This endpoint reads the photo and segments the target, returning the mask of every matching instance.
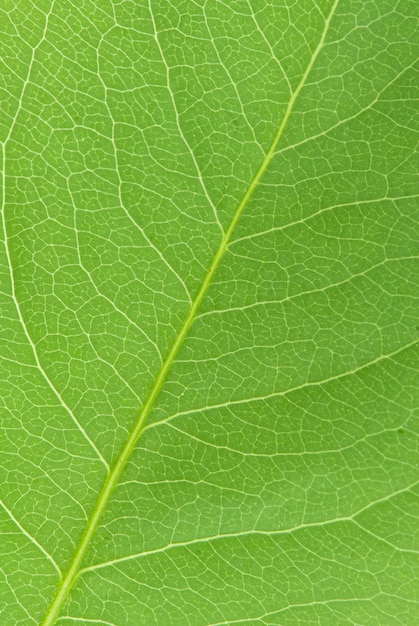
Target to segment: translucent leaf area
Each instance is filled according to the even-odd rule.
[[[1,191],[0,298],[0,622],[1,626],[412,626],[418,621],[418,422],[418,157],[418,5],[414,0],[3,0],[0,4],[0,113]]]

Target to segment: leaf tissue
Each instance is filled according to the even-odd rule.
[[[272,2],[265,0],[3,0],[0,7],[0,113],[1,203],[0,292],[1,537],[0,618],[1,626],[242,626],[411,626],[417,619],[418,530],[417,347],[417,258],[418,10],[414,0],[311,0]]]

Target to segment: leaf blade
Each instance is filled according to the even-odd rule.
[[[206,579],[207,594],[217,593],[222,608],[221,613],[208,596],[201,597],[198,586],[189,591],[184,598],[178,589],[171,594],[177,596],[172,616],[167,607],[171,606],[170,593],[166,597],[157,592],[148,608],[144,608],[144,622],[182,622],[186,614],[196,623],[210,623],[217,613],[220,621],[244,614],[253,615],[256,620],[270,613],[273,621],[283,619],[284,609],[276,610],[275,590],[280,585],[279,568],[264,558],[272,549],[279,556],[286,571],[296,578],[291,597],[321,597],[324,591],[310,573],[310,567],[321,570],[328,581],[339,571],[339,564],[329,568],[326,559],[318,557],[325,550],[327,534],[319,527],[317,536],[306,532],[304,527],[296,540],[292,534],[283,544],[265,538],[263,533],[273,528],[298,529],[298,515],[305,525],[318,518],[325,524],[343,508],[348,513],[348,504],[353,497],[353,509],[362,515],[365,498],[361,497],[364,489],[372,502],[383,497],[387,488],[396,495],[404,482],[409,486],[414,478],[413,462],[408,453],[408,445],[398,438],[398,457],[393,459],[386,433],[381,433],[374,426],[374,419],[351,423],[354,415],[363,415],[362,407],[356,407],[352,382],[341,384],[340,393],[352,398],[352,412],[346,411],[346,419],[338,420],[339,392],[332,386],[339,383],[340,375],[368,371],[377,359],[387,354],[391,362],[399,358],[399,350],[408,349],[412,341],[410,322],[413,313],[411,294],[402,273],[408,271],[409,283],[414,275],[409,270],[411,258],[400,253],[409,238],[405,234],[409,211],[409,197],[402,197],[400,200],[387,192],[383,180],[392,180],[391,189],[401,188],[390,166],[402,167],[403,192],[410,192],[408,167],[403,169],[402,151],[394,160],[384,141],[376,151],[377,141],[369,143],[370,154],[362,149],[362,141],[355,142],[349,161],[345,152],[334,148],[340,142],[347,148],[360,128],[348,128],[344,119],[342,135],[334,135],[331,140],[329,119],[324,126],[327,128],[326,139],[314,153],[309,150],[301,156],[293,145],[293,125],[286,127],[290,143],[274,157],[273,166],[247,206],[247,217],[243,232],[235,238],[228,250],[228,263],[221,263],[213,289],[210,291],[198,323],[177,361],[177,366],[169,376],[141,454],[149,461],[144,482],[131,467],[133,479],[121,485],[122,510],[129,511],[135,501],[138,519],[129,523],[120,519],[121,500],[114,502],[106,519],[107,527],[118,529],[110,543],[113,544],[110,554],[116,551],[123,555],[147,537],[150,552],[161,532],[163,538],[171,527],[175,545],[180,535],[209,537],[203,556],[193,552],[189,566],[190,576],[180,577],[180,587],[196,577]],[[206,263],[199,261],[201,237],[190,258],[196,258],[193,272],[181,255],[168,253],[171,243],[179,236],[173,230],[170,236],[161,236],[164,229],[139,221],[135,246],[130,245],[131,210],[136,222],[142,214],[135,208],[133,174],[142,171],[137,162],[131,170],[126,155],[141,156],[139,163],[146,164],[149,154],[145,158],[137,148],[140,145],[139,133],[130,145],[130,135],[113,117],[111,102],[116,105],[116,92],[125,88],[120,77],[130,78],[131,66],[124,59],[133,59],[132,39],[117,28],[108,31],[109,39],[96,47],[104,89],[100,94],[112,115],[99,114],[96,107],[96,119],[86,117],[88,133],[85,128],[55,129],[48,137],[41,158],[35,157],[37,148],[26,134],[24,128],[41,128],[23,109],[18,116],[16,130],[8,143],[7,162],[23,174],[21,144],[35,147],[30,159],[36,163],[35,171],[43,173],[44,161],[58,165],[55,155],[58,146],[65,145],[65,158],[59,163],[61,178],[71,162],[73,169],[68,190],[50,168],[47,175],[55,182],[46,187],[44,197],[57,199],[44,214],[41,203],[32,202],[38,223],[31,227],[37,238],[46,245],[30,248],[31,237],[26,237],[19,223],[20,216],[13,217],[13,209],[7,211],[12,256],[16,267],[16,293],[43,361],[69,406],[79,415],[107,462],[113,462],[132,422],[133,407],[138,406],[138,388],[143,395],[159,366],[159,352],[164,355],[188,306],[188,294],[196,289],[203,265],[208,265],[208,253],[219,235],[219,226],[226,223],[227,208],[221,204],[219,225],[214,218],[213,208],[207,206],[206,221],[210,232],[211,245],[206,244]],[[80,521],[90,507],[100,471],[96,468],[83,493],[83,504],[72,525],[65,530],[40,531],[35,516],[23,506],[12,511],[35,531],[35,537],[44,539],[63,563],[70,555],[76,533],[69,528],[80,529]],[[176,185],[176,177],[182,172],[185,144],[175,152],[176,172],[170,172],[171,164],[165,156],[161,137],[154,144],[150,133],[147,139],[155,163],[160,162],[161,183],[156,196],[166,196],[171,183]],[[135,613],[127,613],[130,593],[120,590],[113,580],[113,592],[127,602],[114,613],[99,602],[85,607],[81,615],[88,621],[88,615],[124,623],[136,620]],[[334,399],[333,435],[315,423],[314,434],[310,434],[313,427],[305,401],[322,406],[322,413],[314,412],[320,423],[327,423],[328,392],[322,391],[318,397],[307,383],[315,385],[317,380],[322,388],[324,385]],[[186,142],[191,148],[189,155],[197,154],[196,163],[202,179],[206,181],[209,197],[217,197],[206,155],[192,132]],[[61,454],[66,454],[57,465],[57,452],[43,444],[46,451],[45,473],[51,478],[51,468],[58,469],[58,477],[74,456],[74,437],[71,444],[64,440]],[[85,574],[93,579],[98,590],[104,584],[97,576],[96,568],[101,563],[101,545],[103,554],[110,550],[106,547],[107,528],[101,529]],[[280,434],[275,431],[279,427],[273,419],[278,412],[284,418],[301,410],[300,422],[305,424],[303,441],[297,428],[286,435],[280,426]],[[287,552],[300,543],[301,555],[310,553],[310,545],[317,556],[309,559],[310,566],[302,576],[287,560]],[[308,107],[302,107],[302,117],[297,110],[293,117],[305,143],[316,123]],[[244,153],[233,171],[236,179],[226,197],[240,195],[240,189],[250,171]],[[264,542],[251,536],[237,540],[229,536],[230,543],[215,549],[218,528],[229,529],[229,532],[238,534],[252,528],[252,533],[262,533]],[[389,435],[393,424],[405,424],[405,414],[390,399],[384,405]],[[363,583],[351,590],[362,606],[363,589],[375,589],[378,575],[373,575],[373,562],[369,562]],[[29,186],[23,194],[9,174],[7,181],[10,207],[21,206],[22,198],[30,197]],[[147,70],[146,80],[155,84],[169,86],[173,73],[156,73],[148,60],[142,66]],[[347,563],[341,563],[343,573],[336,589],[342,600],[350,599],[350,569]],[[384,485],[374,479],[372,489],[367,489],[370,469],[380,467],[380,446],[387,450],[381,464],[386,467]],[[264,571],[270,571],[258,587],[266,604],[262,605],[252,590],[256,580],[250,571],[265,562]],[[167,571],[160,565],[164,580],[172,580],[179,571],[179,564],[188,560],[188,549],[172,561]],[[89,598],[85,578],[69,608],[75,616],[80,610],[80,598]],[[168,472],[168,480],[161,481],[153,488],[153,477],[162,473],[162,466],[157,462],[158,454],[155,444],[165,451],[164,473]],[[146,492],[154,493],[155,505],[148,502],[156,517],[143,521],[139,515],[147,501]],[[143,18],[137,23],[136,34],[141,33],[141,42],[152,41],[158,31],[153,23],[145,38]],[[50,315],[46,334],[36,322],[47,308],[56,310],[57,324]],[[365,535],[357,536],[353,526],[341,522],[339,529],[350,528],[359,553],[367,546]],[[52,15],[48,44],[53,43],[60,24],[60,8]],[[214,24],[224,26],[218,16],[210,15],[213,41],[216,41],[221,53],[229,47],[223,47],[223,39],[214,36]],[[396,140],[400,127],[396,109],[386,104],[386,114],[390,111],[394,122],[391,136]],[[31,295],[28,278],[45,287],[47,298]],[[278,186],[278,171],[282,181],[295,187],[301,208],[296,209],[292,194],[285,194],[286,183]],[[192,515],[194,490],[198,502],[197,512],[207,520],[194,528]],[[330,466],[327,448],[318,448],[318,442],[334,441],[337,451]],[[335,621],[340,610],[347,615],[341,606],[337,613],[332,610],[333,594],[330,594],[324,620]],[[384,257],[390,249],[386,240],[389,232],[395,232],[394,260],[390,262]],[[381,200],[377,191],[389,201],[391,220],[382,205],[377,213],[372,202]],[[71,98],[63,101],[73,121],[88,103],[81,100],[81,108],[72,111]],[[275,211],[263,213],[268,227],[260,229],[257,222],[260,218],[259,206],[272,206]],[[138,341],[137,329],[144,330],[144,354],[135,355],[135,343]],[[71,491],[76,511],[77,490],[81,486],[74,466]],[[86,200],[101,192],[102,215],[99,204],[86,212]],[[137,323],[133,294],[140,295],[143,325]],[[269,256],[277,260],[278,251],[285,250],[282,273],[273,266]],[[119,149],[96,140],[106,130],[107,136],[119,142]],[[108,415],[119,414],[114,437],[111,441]],[[168,413],[171,425],[165,433],[159,433],[157,424]],[[373,33],[375,8],[370,3],[366,30]],[[338,545],[339,530],[333,535],[335,561],[344,560]],[[65,57],[76,51],[73,42],[60,41]],[[391,296],[379,290],[380,270],[385,269],[385,282]],[[181,396],[184,408],[182,422],[188,425],[188,435],[179,419],[178,398]],[[55,211],[58,211],[59,229],[41,229],[47,222],[51,227]],[[44,271],[53,268],[55,282],[50,290],[56,301],[49,296],[50,282]],[[303,480],[293,475],[292,466],[298,457]],[[162,313],[157,325],[146,320],[157,309]],[[112,70],[113,59],[123,60],[119,76]],[[170,504],[166,522],[159,525],[156,519]],[[304,161],[304,177],[300,183],[298,175],[298,158]],[[350,457],[342,443],[358,441],[352,445],[356,451]],[[61,197],[67,193],[68,207],[64,211],[58,209]],[[259,420],[269,408],[270,430]],[[28,84],[33,98],[39,78],[33,77]],[[375,445],[362,447],[362,429],[367,428],[367,440]],[[37,516],[48,505],[49,492],[38,506]],[[255,443],[248,438],[243,430],[244,423],[254,433]],[[285,201],[284,210],[277,211],[276,193]],[[373,138],[380,135],[380,122],[377,125],[372,117]],[[399,214],[402,203],[405,217],[404,228],[399,228]],[[118,575],[127,579],[127,588],[133,593],[135,588],[119,567]],[[34,273],[26,271],[31,255],[35,255]],[[381,579],[382,587],[388,587],[394,572]],[[95,58],[89,46],[84,53],[89,64]],[[286,460],[278,456],[282,441],[287,450]],[[407,456],[406,476],[400,481],[404,461],[400,455]],[[197,432],[194,416],[206,416]],[[318,473],[313,459],[321,457],[323,469]],[[118,281],[127,273],[132,289]],[[200,454],[207,462],[205,465],[209,480],[203,475]],[[284,94],[299,73],[297,70],[284,87]],[[357,393],[367,394],[363,382],[356,385]],[[289,212],[288,231],[283,230],[283,217]],[[60,340],[51,340],[51,331],[57,327]],[[72,367],[69,366],[59,353],[71,355]],[[375,175],[375,168],[368,167],[368,159],[372,157],[373,166],[378,164],[379,175]],[[46,414],[50,412],[50,398],[43,399]],[[174,461],[170,449],[181,451],[180,458]],[[369,602],[368,622],[373,623],[374,613]],[[71,207],[75,206],[77,220],[71,223]],[[269,443],[269,433],[276,432],[274,447]],[[211,311],[218,306],[220,326]],[[322,111],[322,96],[319,97],[320,107],[315,107],[314,116]],[[125,212],[125,218],[115,206],[118,199]],[[230,562],[223,565],[223,552],[230,554]],[[246,16],[241,25],[246,29],[247,17],[256,18],[257,25],[260,16]],[[379,389],[380,374],[374,377],[374,388]],[[281,592],[280,605],[291,601]],[[321,199],[316,209],[312,205],[313,196]],[[141,75],[136,69],[131,73],[134,82]],[[152,295],[147,286],[154,272]],[[390,21],[384,9],[381,25]],[[272,223],[281,235],[275,238],[272,233]],[[113,355],[118,351],[130,358],[122,359]],[[228,433],[222,433],[231,420],[233,426]],[[214,155],[222,155],[214,140]],[[60,233],[58,245],[54,245],[54,233]],[[240,315],[245,294],[246,313]],[[128,337],[126,327],[127,320],[133,332]],[[226,156],[234,153],[226,142]],[[136,495],[135,486],[141,485],[141,496]],[[253,400],[261,412],[250,409]],[[29,390],[27,373],[22,384]],[[78,256],[70,253],[66,249],[78,249]],[[284,299],[278,303],[278,294],[285,294]],[[194,221],[189,213],[188,229]],[[140,262],[132,252],[140,251]],[[151,180],[153,171],[147,171],[147,179]],[[253,390],[245,403],[247,389]],[[222,579],[231,581],[224,589]],[[231,65],[230,76],[234,76],[234,63]],[[137,375],[130,372],[134,362]],[[127,402],[127,408],[120,412],[121,405]],[[120,80],[118,90],[112,80]],[[350,471],[351,461],[358,471]],[[403,614],[393,607],[393,615]],[[68,372],[73,388],[66,381]],[[366,14],[357,15],[361,23]],[[266,143],[267,132],[260,133]],[[210,428],[206,424],[205,419],[210,416]],[[161,564],[167,562],[167,556],[162,556]],[[45,89],[40,100],[45,104]],[[373,285],[371,300],[368,285]],[[93,420],[88,413],[94,413],[98,418]],[[81,87],[85,78],[79,73]],[[375,402],[369,395],[369,407]],[[219,445],[211,445],[214,436]],[[361,228],[368,236],[360,237]],[[233,413],[241,403],[240,413]],[[368,459],[368,449],[375,453]],[[286,486],[292,483],[295,493]],[[214,121],[208,125],[214,132]],[[387,376],[389,388],[394,385]],[[52,430],[58,430],[58,419]],[[127,268],[135,268],[131,276]],[[403,310],[402,318],[395,311]],[[42,387],[38,381],[33,389]],[[327,511],[325,520],[320,512]],[[160,488],[166,497],[160,498]],[[37,435],[33,426],[31,436]],[[371,211],[372,219],[368,220],[368,212]],[[151,559],[147,570],[150,576]],[[183,209],[181,199],[176,202]],[[322,486],[330,482],[330,489]],[[259,483],[254,478],[260,473]],[[363,245],[357,249],[357,240]],[[325,154],[329,165],[325,167]],[[189,241],[193,250],[193,237]],[[179,279],[183,274],[189,279]],[[112,309],[116,304],[117,314]]]

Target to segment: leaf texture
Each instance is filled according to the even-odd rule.
[[[122,626],[321,625],[410,626],[417,618],[418,527],[417,350],[417,133],[418,129],[417,8],[413,1],[302,0],[298,2],[121,0],[5,1],[0,8],[2,214],[0,259],[1,535],[0,621],[2,625]]]

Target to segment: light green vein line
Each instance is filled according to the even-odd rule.
[[[38,352],[36,345],[26,325],[20,304],[16,294],[13,266],[9,243],[10,239],[7,229],[6,210],[6,146],[4,143],[2,147],[1,166],[2,171],[1,178],[1,185],[2,189],[0,203],[1,226],[3,233],[4,248],[10,280],[10,296],[15,308],[21,327],[29,345],[37,368],[59,403],[64,409],[84,438],[100,460],[108,473],[109,469],[108,464],[93,441],[76,418],[74,413],[64,399],[43,367]]]
[[[210,285],[215,272],[223,257],[229,242],[244,209],[265,172],[273,156],[293,109],[294,105],[323,46],[331,21],[339,0],[335,0],[328,16],[319,42],[296,89],[290,99],[284,115],[276,134],[256,173],[239,203],[215,254],[208,270],[178,334],[153,384],[146,400],[139,413],[135,424],[125,444],[120,456],[117,460],[107,478],[99,494],[92,512],[68,570],[65,576],[59,581],[55,595],[40,626],[52,626],[59,615],[61,608],[65,601],[80,572],[84,557],[114,488],[142,433],[145,423],[178,352],[194,320],[201,303]]]
[[[61,577],[61,571],[54,559],[36,539],[36,538],[26,531],[26,530],[16,518],[13,514],[6,506],[3,501],[0,500],[0,505],[22,534],[33,544],[46,556]]]
[[[368,510],[383,502],[388,502],[400,495],[405,494],[410,494],[419,483],[415,481],[390,494],[387,494],[362,507],[350,515],[342,516],[331,519],[320,519],[316,521],[308,522],[303,521],[299,524],[279,529],[271,529],[265,530],[257,529],[199,537],[188,541],[176,542],[151,550],[142,552],[100,563],[84,568],[81,573],[86,573],[112,567],[116,567],[123,563],[143,558],[152,555],[165,553],[170,550],[175,550],[180,547],[184,547],[188,548],[202,543],[222,541],[229,538],[237,539],[255,536],[260,536],[275,537],[292,533],[312,528],[321,528],[347,522],[355,524],[366,533],[371,535],[390,546],[399,553],[410,553],[417,554],[417,550],[401,548],[367,529],[356,518]]]
[[[36,366],[40,372],[48,386],[82,435],[94,451],[97,456],[103,464],[108,472],[109,468],[108,464],[92,440],[76,418],[73,412],[66,403],[42,366],[35,343],[32,338],[26,325],[18,299],[16,295],[14,275],[9,243],[10,239],[7,229],[6,210],[6,149],[11,137],[19,115],[27,88],[30,83],[32,71],[34,64],[36,52],[46,39],[49,26],[49,22],[55,6],[55,0],[53,0],[49,10],[46,14],[44,26],[42,34],[38,42],[32,50],[31,56],[27,73],[25,77],[16,109],[15,113],[10,125],[9,131],[3,143],[0,143],[1,157],[1,193],[0,202],[1,228],[3,232],[4,246],[8,270],[11,282],[10,295],[15,307],[20,324],[32,351]]]
[[[348,377],[356,375],[365,370],[384,361],[388,360],[410,348],[419,344],[418,340],[416,339],[411,342],[403,345],[391,352],[382,355],[364,363],[359,366],[327,378],[307,382],[275,392],[258,396],[244,398],[211,405],[205,405],[196,408],[175,413],[161,420],[157,421],[145,426],[144,431],[159,427],[164,424],[168,424],[178,418],[186,415],[188,416],[208,411],[216,410],[222,408],[228,408],[254,402],[263,402],[268,401],[274,398],[287,397],[297,391],[323,386],[335,381],[343,380]]]

